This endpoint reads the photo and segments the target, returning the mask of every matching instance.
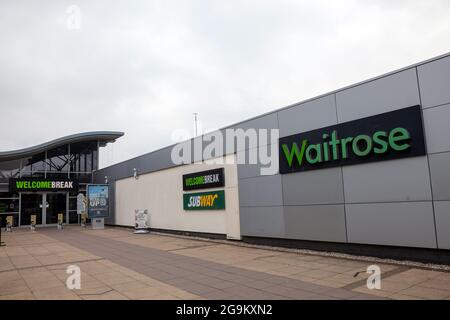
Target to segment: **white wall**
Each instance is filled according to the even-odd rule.
[[[234,162],[234,155],[225,156],[223,165],[206,164],[202,162],[168,169],[141,175],[137,179],[133,177],[117,180],[115,189],[116,225],[134,226],[134,209],[148,209],[150,214],[150,226],[154,228],[187,231],[226,234],[229,239],[240,239],[239,205],[238,192],[237,165],[227,163]],[[218,168],[225,167],[225,210],[215,210],[183,211],[183,200],[182,175],[195,172]],[[222,188],[197,190],[199,192],[224,189]]]

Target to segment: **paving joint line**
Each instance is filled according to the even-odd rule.
[[[40,265],[36,266],[22,267],[12,269],[2,270],[1,269],[0,274],[5,272],[18,271],[26,270],[30,269],[41,268],[45,268],[54,266],[58,266],[70,264],[88,262],[93,261],[108,260],[104,258],[96,258],[94,259],[80,260],[68,262],[53,264]]]
[[[174,252],[183,250],[194,249],[207,247],[216,246],[216,244],[207,244],[203,245],[200,245],[188,247],[182,248],[173,249],[169,250],[164,250],[167,252]]]
[[[401,266],[397,268],[386,272],[385,273],[381,273],[381,281],[395,275],[406,271],[412,269],[409,267],[405,266]],[[349,284],[341,288],[348,290],[352,290],[364,285],[367,283],[367,279],[363,279]]]

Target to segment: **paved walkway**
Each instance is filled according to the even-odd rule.
[[[370,290],[366,288],[367,262],[243,247],[219,243],[152,234],[135,236],[130,229],[108,228],[104,230],[90,230],[77,227],[68,227],[61,231],[51,228],[39,229],[34,233],[24,229],[4,235],[8,246],[0,248],[0,299],[385,299],[445,299],[450,297],[450,273],[425,270],[386,264],[378,264],[382,271],[382,290]],[[70,290],[65,287],[67,265],[74,265],[81,267],[82,290]]]

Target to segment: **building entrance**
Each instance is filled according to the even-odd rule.
[[[20,224],[23,225],[30,225],[31,221],[31,216],[36,214],[36,224],[40,225],[43,224],[43,216],[42,214],[43,210],[42,206],[43,198],[43,193],[25,193],[21,195],[21,201]]]
[[[64,223],[68,223],[67,216],[67,208],[68,204],[67,193],[52,192],[50,193],[21,193],[20,225],[30,225],[32,215],[36,215],[36,225],[50,225],[58,223],[58,214],[63,214],[64,219]]]

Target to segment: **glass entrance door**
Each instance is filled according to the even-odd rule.
[[[66,223],[67,195],[66,193],[46,193],[45,196],[46,218],[46,224],[56,224],[58,221],[58,214],[63,214],[64,223]]]
[[[42,206],[43,202],[43,194],[39,193],[23,193],[21,196],[21,201],[20,224],[23,225],[30,225],[31,221],[31,215],[36,215],[36,224],[43,224],[43,216],[42,214],[43,210]]]

